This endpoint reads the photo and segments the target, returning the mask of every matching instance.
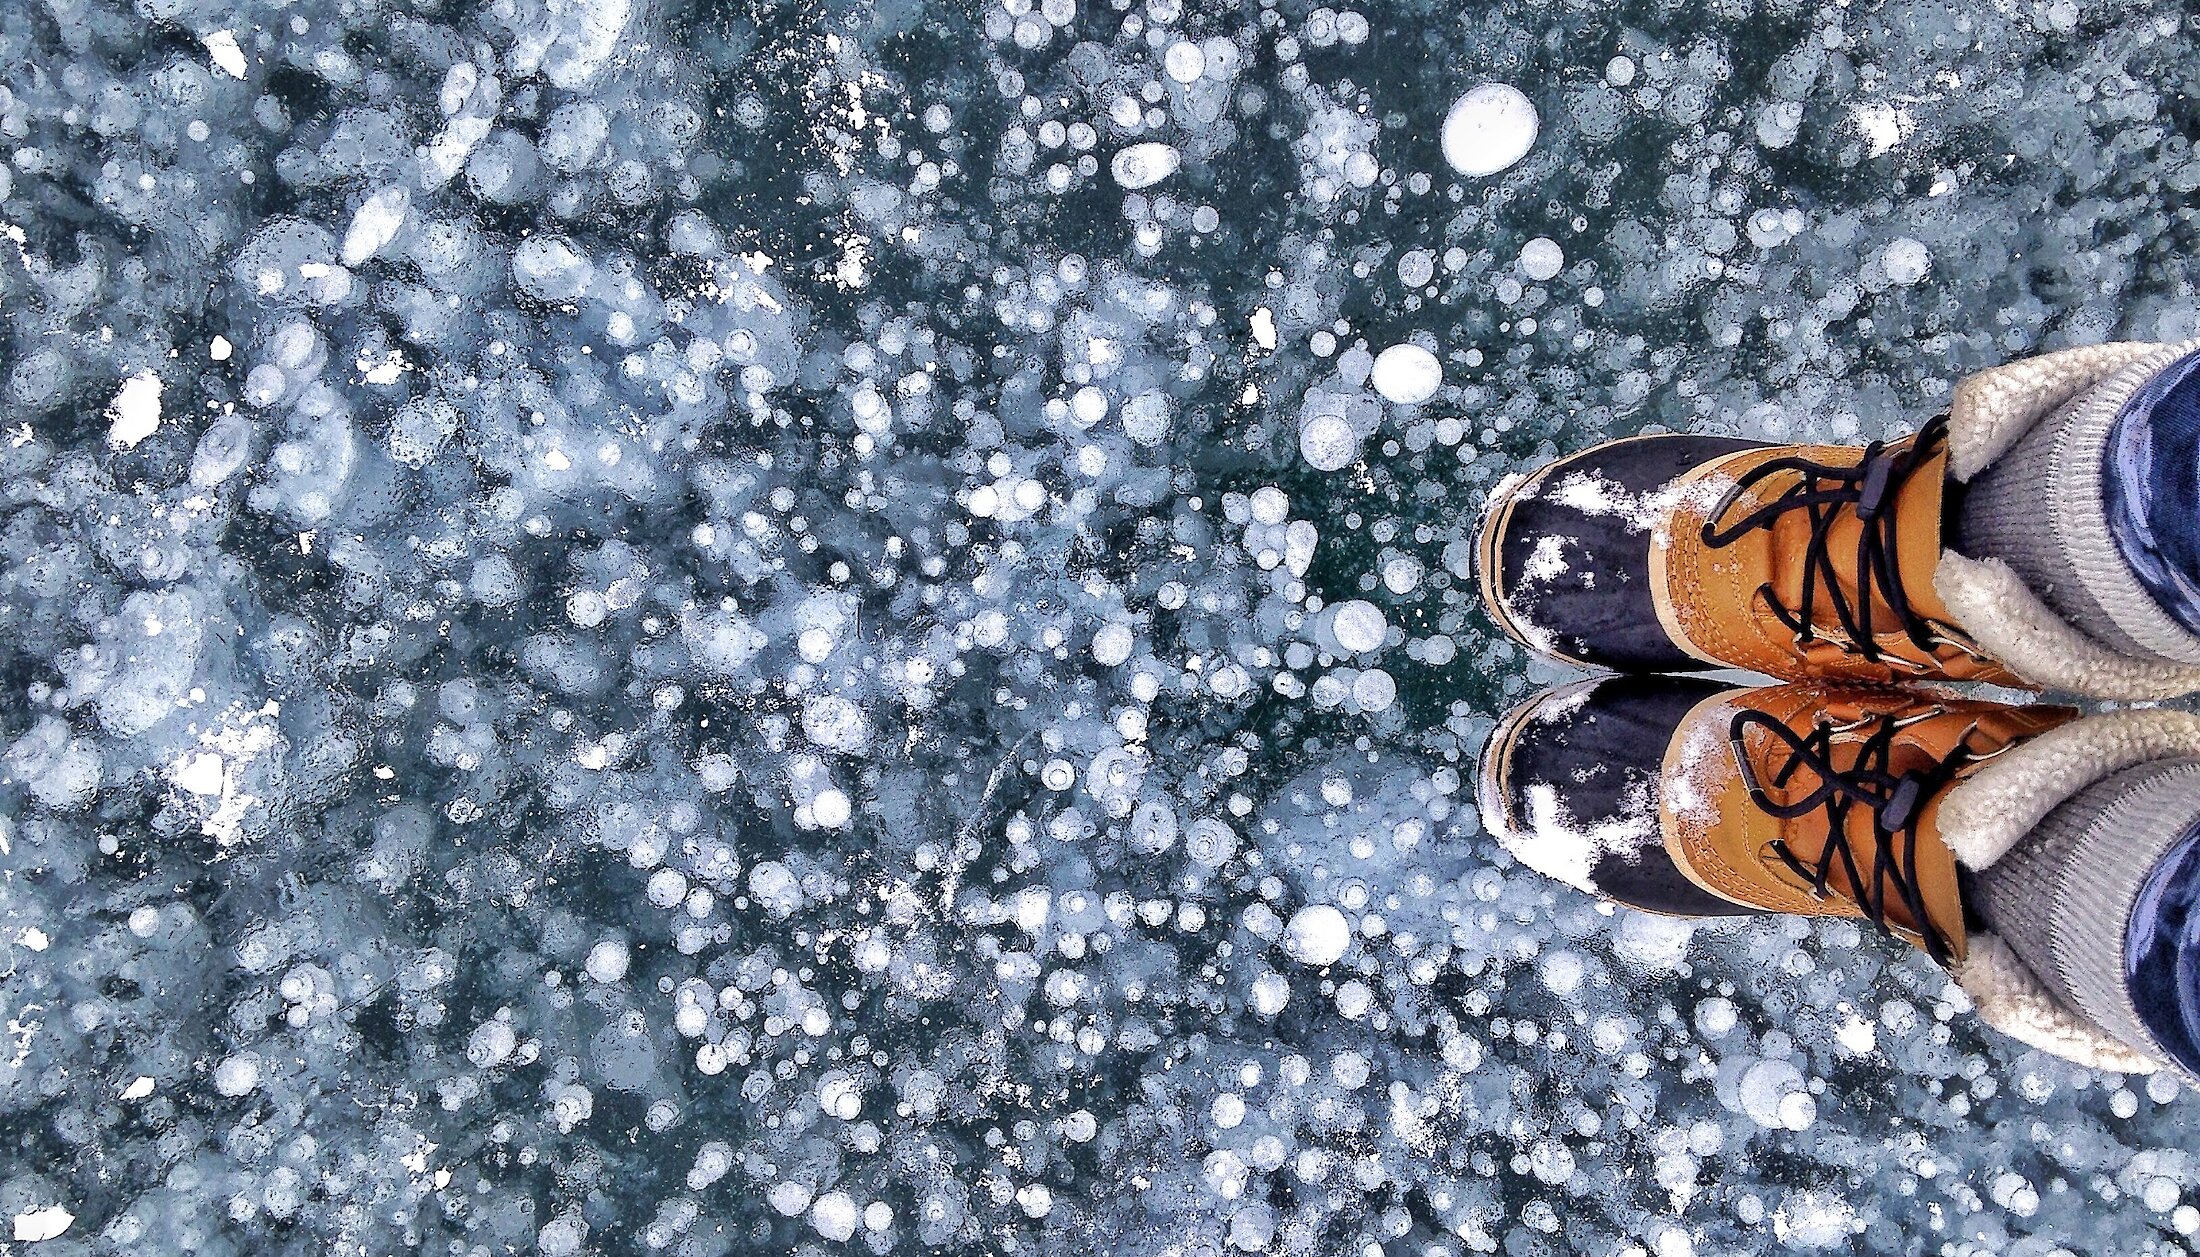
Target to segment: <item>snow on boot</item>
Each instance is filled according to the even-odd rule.
[[[1606,442],[1501,484],[1486,506],[1477,547],[1481,592],[1497,625],[1526,646],[1563,663],[1637,671],[1684,671],[1736,666],[1779,678],[1884,682],[1946,680],[2044,686],[2110,698],[2162,697],[2200,689],[2200,634],[2166,628],[2137,576],[2110,579],[2122,568],[2104,506],[2100,449],[2119,415],[2127,432],[2164,408],[2146,385],[2192,346],[2105,345],[2047,355],[1977,374],[1959,384],[1949,412],[1907,439],[1858,447],[1773,445],[1718,437],[1661,434]],[[2006,523],[2024,478],[2092,483],[2091,495],[2073,489],[2045,538]],[[1965,484],[1989,471],[2036,427],[2044,434],[2019,450],[2018,475],[1987,476],[1976,512],[1966,502]],[[2078,580],[2109,590],[2093,600],[2063,596]],[[2070,469],[2090,456],[2091,479]]]

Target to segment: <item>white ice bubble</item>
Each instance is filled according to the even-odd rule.
[[[30,1210],[14,1215],[12,1222],[12,1233],[14,1241],[22,1243],[40,1243],[57,1238],[66,1232],[75,1219],[75,1215],[67,1208],[58,1204]]]
[[[1134,636],[1129,626],[1112,622],[1104,625],[1095,632],[1091,647],[1094,660],[1103,666],[1112,667],[1122,664],[1129,658],[1134,646]]]
[[[131,449],[158,430],[162,416],[161,403],[164,387],[160,375],[147,369],[126,380],[108,408],[110,426],[107,439],[110,446],[119,449]]]
[[[1899,237],[1887,245],[1881,254],[1881,264],[1888,278],[1895,284],[1905,286],[1912,285],[1923,279],[1930,269],[1932,262],[1931,252],[1924,243],[1909,237]]]
[[[629,949],[623,940],[613,938],[599,941],[590,950],[583,965],[589,977],[599,983],[608,984],[617,982],[625,976],[629,965]]]
[[[521,242],[514,251],[511,264],[514,280],[528,295],[544,301],[569,301],[584,292],[593,274],[593,265],[568,239],[552,235],[538,235]]]
[[[1372,668],[1361,672],[1354,678],[1351,691],[1353,701],[1362,711],[1372,713],[1386,710],[1396,701],[1397,689],[1395,679],[1386,671],[1379,668]]]
[[[1471,177],[1484,177],[1505,170],[1522,159],[1533,147],[1540,127],[1536,108],[1526,95],[1510,85],[1487,82],[1470,90],[1452,107],[1443,124],[1441,143],[1445,159],[1456,170]]]
[[[247,72],[247,62],[234,32],[227,30],[218,30],[204,37],[202,41],[216,67],[234,79],[245,79]]]
[[[1332,964],[1344,956],[1352,941],[1352,927],[1342,911],[1333,906],[1320,904],[1304,907],[1295,913],[1286,927],[1284,945],[1286,952],[1300,963],[1316,967]]]
[[[1443,384],[1442,366],[1433,353],[1418,344],[1402,343],[1385,348],[1374,360],[1370,379],[1376,392],[1387,400],[1398,404],[1417,405],[1434,397]]]
[[[1544,956],[1539,965],[1539,975],[1547,989],[1562,999],[1571,997],[1579,989],[1587,970],[1581,954],[1570,950],[1554,950]]]
[[[827,788],[819,793],[811,802],[811,812],[818,826],[827,829],[835,829],[845,826],[851,818],[852,810],[848,797],[841,791],[835,788]]]
[[[1743,1112],[1759,1125],[1767,1128],[1800,1131],[1811,1126],[1817,1117],[1816,1103],[1808,1092],[1802,1075],[1792,1063],[1782,1058],[1756,1061],[1743,1071],[1736,1088],[1736,1094]]]
[[[829,1241],[844,1242],[852,1237],[859,1223],[860,1211],[851,1197],[844,1192],[830,1191],[818,1197],[811,1210],[811,1222],[819,1234]]]
[[[1126,147],[1115,154],[1110,163],[1111,173],[1119,185],[1130,190],[1142,189],[1158,183],[1172,175],[1181,165],[1181,156],[1176,148],[1161,142],[1144,142]]]
[[[1564,267],[1564,256],[1561,247],[1554,241],[1546,237],[1536,237],[1523,245],[1519,258],[1520,271],[1533,281],[1544,282],[1556,277]]]
[[[217,796],[223,791],[224,765],[220,755],[210,752],[186,754],[171,770],[170,780],[180,788],[192,794],[203,796]]]
[[[804,701],[801,723],[804,733],[811,741],[824,748],[845,753],[858,753],[866,747],[871,737],[869,722],[858,705],[836,694],[817,694]]]
[[[1339,646],[1349,652],[1357,654],[1375,650],[1382,645],[1387,629],[1387,622],[1381,610],[1372,603],[1356,599],[1339,604],[1334,611],[1331,631]]]
[[[1308,465],[1319,471],[1336,471],[1349,465],[1359,456],[1360,436],[1344,416],[1327,412],[1318,412],[1307,417],[1300,425],[1300,443],[1302,456]]]
[[[790,1217],[801,1214],[810,1204],[813,1192],[808,1184],[796,1180],[788,1179],[775,1184],[767,1194],[768,1201],[780,1214]]]
[[[347,266],[358,266],[370,259],[393,240],[404,223],[410,204],[410,191],[401,185],[392,185],[378,191],[364,200],[353,216],[341,247],[340,260]]]
[[[213,1080],[216,1090],[224,1096],[239,1097],[250,1092],[258,1085],[260,1077],[260,1061],[252,1052],[242,1052],[224,1059],[214,1069]]]
[[[1206,59],[1204,53],[1199,45],[1188,40],[1178,40],[1170,45],[1163,57],[1164,68],[1169,77],[1179,83],[1189,84],[1198,80],[1204,74]]]
[[[1774,1234],[1788,1248],[1806,1250],[1845,1246],[1851,1242],[1856,1216],[1853,1207],[1836,1193],[1824,1190],[1790,1191],[1772,1217]]]

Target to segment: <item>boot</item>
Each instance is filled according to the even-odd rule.
[[[2143,835],[2096,822],[2099,790],[2131,792],[2125,770],[2189,761],[2200,772],[2200,717],[2157,709],[2078,718],[2073,708],[1974,701],[1934,689],[1794,683],[1747,690],[1695,677],[1604,676],[1544,692],[1512,711],[1493,732],[1481,760],[1476,793],[1485,826],[1520,864],[1577,888],[1635,909],[1692,917],[1781,913],[1861,919],[1948,968],[1989,1024],[2035,1046],[2102,1068],[2139,1072],[2156,1068],[2157,1049],[2123,1002],[2102,994],[2087,947],[2119,948],[2150,864],[2179,834]]]
[[[1513,639],[1558,662],[1626,671],[1753,670],[1776,678],[1879,683],[1943,680],[2066,689],[2105,698],[2164,697],[2200,689],[2200,638],[2155,609],[2153,585],[2122,569],[2115,552],[2115,479],[2099,471],[2119,419],[2192,404],[2147,383],[2173,375],[2200,399],[2200,371],[2178,375],[2194,346],[2119,344],[2064,351],[1974,375],[1957,387],[1950,411],[1907,439],[1858,447],[1774,445],[1723,437],[1665,434],[1609,441],[1500,484],[1485,508],[1477,545],[1479,583],[1492,618]],[[1978,507],[1965,505],[1972,481],[1982,484]],[[2051,514],[2037,500],[2052,488],[2058,507]]]

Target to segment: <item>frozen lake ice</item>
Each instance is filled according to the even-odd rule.
[[[1554,678],[1491,630],[1467,568],[1477,508],[1501,476],[1608,434],[1671,429],[1846,442],[1909,430],[1970,370],[2068,343],[2194,336],[2200,18],[2143,0],[1310,5],[1302,0],[739,0],[29,0],[0,30],[0,1236],[22,1253],[1047,1253],[1681,1257],[1795,1251],[2038,1257],[2189,1252],[2200,1239],[2200,1110],[2174,1081],[2090,1073],[1982,1030],[1940,970],[1849,923],[1690,923],[1613,910],[1512,863],[1480,830],[1462,784],[1497,712]]]

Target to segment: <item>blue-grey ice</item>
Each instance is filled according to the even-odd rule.
[[[0,1243],[27,1254],[1044,1253],[1681,1257],[1798,1250],[2020,1257],[2183,1253],[2200,1241],[2200,1113],[2174,1082],[2089,1073],[1981,1030],[1942,973],[1845,923],[1694,923],[1614,911],[1505,857],[1465,801],[1491,715],[1556,675],[1492,633],[1469,568],[1476,510],[1503,475],[1609,434],[1668,429],[1843,441],[1901,431],[1975,368],[2064,343],[2195,334],[2193,23],[2177,6],[2108,0],[1972,5],[1745,0],[1654,6],[1023,0],[688,4],[667,0],[31,0],[0,22],[0,1220]]]

